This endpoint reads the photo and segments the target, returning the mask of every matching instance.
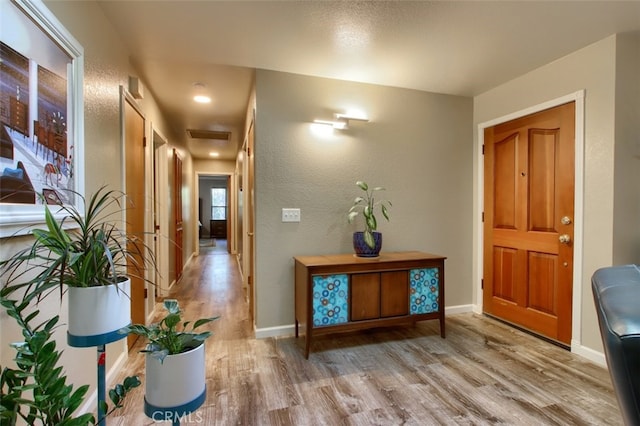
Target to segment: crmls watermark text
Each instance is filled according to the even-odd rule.
[[[169,421],[175,423],[197,423],[195,424],[203,423],[204,420],[201,412],[190,413],[185,415],[180,416],[179,413],[172,411],[155,411],[151,417],[153,421],[157,423]]]

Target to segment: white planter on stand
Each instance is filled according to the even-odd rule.
[[[145,414],[155,421],[175,421],[196,410],[204,401],[206,397],[205,344],[203,343],[197,347],[184,353],[166,356],[162,362],[146,353],[145,392]]]
[[[75,347],[88,347],[102,345],[127,337],[117,331],[131,324],[131,303],[130,299],[131,281],[128,279],[116,285],[83,288],[73,287],[68,288],[68,344]]]

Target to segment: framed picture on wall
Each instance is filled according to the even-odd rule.
[[[48,201],[42,196],[46,194],[65,204],[77,205],[81,200],[74,193],[83,193],[83,49],[40,0],[13,0],[4,3],[0,21],[0,128],[0,237],[29,232],[32,226],[44,223],[44,206]]]

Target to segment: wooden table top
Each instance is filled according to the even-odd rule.
[[[357,257],[354,253],[302,256],[294,256],[295,260],[306,266],[345,265],[378,263],[408,261],[423,260],[442,260],[447,258],[444,256],[417,251],[405,251],[403,252],[381,252],[378,257]]]

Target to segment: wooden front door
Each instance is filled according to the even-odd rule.
[[[145,194],[145,170],[144,166],[145,162],[144,150],[145,138],[144,128],[146,120],[133,104],[126,97],[125,106],[125,160],[127,205],[126,206],[126,230],[128,234],[133,235],[144,242]],[[146,323],[144,302],[145,300],[145,290],[144,271],[139,270],[135,264],[129,261],[127,269],[131,279],[131,311],[132,323],[142,324]],[[129,350],[133,345],[137,337],[130,334],[127,339]],[[138,264],[143,264],[142,260],[138,258]]]
[[[484,255],[483,306],[484,312],[562,343],[570,344],[571,334],[573,260],[575,103],[566,104],[485,129],[484,134]]]

